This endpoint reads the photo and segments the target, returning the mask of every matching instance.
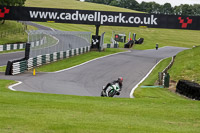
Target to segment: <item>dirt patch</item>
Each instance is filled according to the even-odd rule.
[[[176,88],[177,82],[172,80],[170,81],[170,85],[168,89],[172,92],[176,93]]]

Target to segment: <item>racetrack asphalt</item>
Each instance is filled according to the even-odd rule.
[[[0,66],[2,66],[6,65],[9,60],[20,59],[25,57],[25,52],[23,51],[19,51],[21,52],[6,53],[4,53],[0,54]]]
[[[5,76],[2,74],[0,74],[0,79],[10,79],[23,82],[23,83],[12,88],[18,91],[35,92],[43,93],[64,94],[70,95],[89,96],[99,96],[103,86],[104,86],[109,82],[116,79],[120,76],[124,78],[123,87],[120,96],[115,97],[129,97],[131,91],[133,87],[143,79],[146,75],[161,59],[174,56],[179,52],[186,50],[186,48],[176,47],[164,47],[157,50],[153,49],[149,50],[132,50],[129,52],[121,53],[92,61],[86,64],[67,70],[61,72],[53,73],[37,73],[36,76],[32,76],[32,73],[28,73],[22,74],[15,76]]]

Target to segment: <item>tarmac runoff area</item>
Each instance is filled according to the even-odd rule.
[[[73,68],[64,70],[59,72],[47,73],[37,73],[36,76],[33,76],[32,73],[26,73],[14,76],[5,76],[4,73],[0,73],[0,79],[7,79],[14,80],[22,82],[9,88],[16,91],[35,92],[43,93],[60,94],[72,95],[87,96],[99,96],[103,86],[104,86],[109,82],[116,79],[120,76],[124,78],[123,87],[120,95],[114,97],[122,97],[129,98],[132,90],[149,72],[159,61],[165,58],[173,56],[182,51],[188,48],[174,47],[164,47],[157,50],[153,49],[149,50],[131,50],[130,52],[126,52],[113,55],[98,59]]]

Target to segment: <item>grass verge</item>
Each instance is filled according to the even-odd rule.
[[[37,72],[52,72],[57,71],[68,68],[75,66],[90,60],[100,57],[105,56],[111,54],[117,53],[118,52],[122,52],[126,50],[116,49],[111,48],[109,49],[104,49],[106,50],[102,52],[92,51],[88,53],[76,56],[62,60],[55,62],[45,65],[42,66],[37,68],[36,69]]]
[[[11,50],[5,51],[1,51],[0,54],[9,53],[15,52],[24,51],[26,49],[18,49],[16,50]]]
[[[171,58],[167,58],[167,59],[162,60],[156,67],[152,72],[147,78],[146,80],[141,83],[137,89],[135,90],[134,95],[136,98],[143,97],[158,97],[164,93],[168,93],[167,98],[170,94],[170,96],[178,97],[167,90],[168,89],[162,88],[141,88],[141,86],[154,86],[155,83],[158,78],[158,72],[162,72],[166,67],[167,66],[168,66],[171,60]],[[152,90],[155,90],[153,91],[157,93],[153,93],[152,94]],[[161,96],[163,97],[166,95]]]

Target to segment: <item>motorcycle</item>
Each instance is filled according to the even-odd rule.
[[[115,95],[119,95],[120,93],[120,87],[118,85],[114,84],[109,86],[108,86],[106,90],[103,89],[105,88],[104,85],[101,93],[102,98],[103,97],[113,97]]]

